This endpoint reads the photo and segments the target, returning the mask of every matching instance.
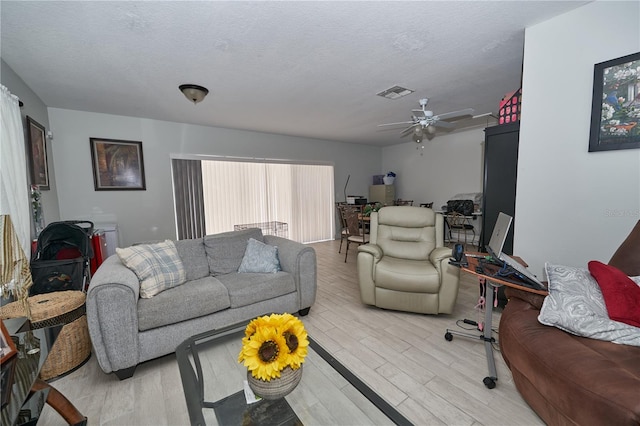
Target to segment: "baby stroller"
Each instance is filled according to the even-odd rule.
[[[94,256],[91,241],[94,224],[88,221],[63,221],[49,224],[41,233],[38,238],[36,252],[31,262],[31,268],[33,283],[28,294],[32,295],[67,290],[80,290],[85,291],[90,279],[90,259]]]

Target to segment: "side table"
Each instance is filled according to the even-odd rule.
[[[80,291],[62,291],[35,295],[28,298],[32,315],[31,328],[36,329],[56,325],[64,325],[47,359],[40,372],[40,379],[45,380],[50,380],[73,371],[81,366],[89,359],[91,352],[91,344],[87,324],[85,304],[86,294]],[[2,319],[22,317],[25,315],[20,302],[13,302],[0,308],[0,315]]]
[[[69,425],[86,425],[87,419],[73,405],[70,401],[56,389],[37,377],[39,372],[45,363],[56,340],[59,336],[63,326],[58,325],[12,334],[12,338],[16,339],[18,354],[11,360],[13,372],[11,379],[11,392],[6,405],[2,407],[0,414],[2,425],[26,424],[35,424],[43,407],[45,401],[61,415]]]

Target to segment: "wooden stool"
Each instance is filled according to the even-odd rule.
[[[34,329],[61,324],[65,324],[53,346],[40,372],[40,379],[45,380],[56,378],[81,366],[91,355],[91,343],[88,330],[85,305],[86,294],[80,291],[62,291],[35,295],[28,298],[32,315],[31,326]],[[1,307],[0,315],[3,319],[21,317],[25,316],[20,302],[16,301]]]

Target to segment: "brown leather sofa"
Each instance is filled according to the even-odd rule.
[[[517,389],[530,406],[548,425],[640,425],[640,347],[613,343],[576,336],[554,327],[542,325],[537,320],[545,297],[509,288],[505,292],[509,300],[502,314],[500,324],[500,346],[502,355],[512,374]],[[629,236],[612,257],[609,264],[632,276],[640,275],[640,220]]]

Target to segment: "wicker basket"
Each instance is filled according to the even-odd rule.
[[[85,302],[86,295],[80,291],[63,291],[36,295],[28,298],[32,314],[31,324],[33,329],[65,324],[58,336],[40,372],[40,379],[47,380],[58,377],[79,367],[88,359],[91,353],[91,344],[86,317]],[[20,302],[14,302],[3,306],[0,310],[0,315],[3,319],[21,317],[25,315]]]
[[[266,381],[253,377],[250,371],[247,372],[248,384],[255,394],[267,400],[273,400],[282,398],[292,392],[299,383],[302,376],[302,366],[295,370],[287,366],[281,372],[281,377]]]

